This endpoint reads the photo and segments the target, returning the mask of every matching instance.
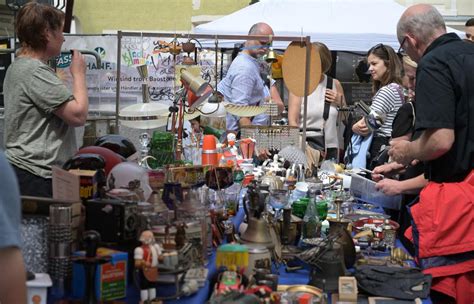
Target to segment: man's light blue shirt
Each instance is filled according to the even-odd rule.
[[[224,79],[219,82],[217,89],[224,97],[225,101],[239,105],[257,105],[269,96],[269,90],[265,88],[264,82],[260,75],[260,68],[257,60],[249,55],[241,52],[233,61]],[[239,117],[228,113],[226,119],[226,130],[239,131]],[[269,125],[269,116],[266,114],[261,114],[252,118],[252,125]]]

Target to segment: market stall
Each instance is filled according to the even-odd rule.
[[[215,87],[201,77],[199,66],[195,75],[192,66],[174,60],[189,39],[214,39],[216,52],[222,39],[256,39],[274,41],[291,41],[298,54],[292,67],[299,67],[293,73],[303,77],[285,79],[288,86],[304,97],[304,109],[310,91],[321,72],[312,65],[315,58],[310,37],[214,35],[188,35],[118,32],[115,120],[118,125],[140,130],[138,148],[122,135],[106,135],[78,152],[63,168],[53,168],[53,200],[23,199],[24,207],[35,205],[31,213],[41,210],[42,219],[25,224],[29,230],[46,233],[49,238],[47,242],[30,246],[30,255],[43,258],[42,272],[48,272],[52,278],[51,299],[120,300],[135,304],[139,299],[153,303],[162,300],[178,303],[201,303],[209,298],[216,303],[223,303],[228,296],[253,301],[322,303],[337,294],[340,300],[352,302],[364,291],[373,296],[391,296],[400,299],[428,298],[430,279],[405,261],[412,258],[395,245],[397,223],[388,219],[376,205],[386,207],[384,200],[367,192],[371,181],[363,176],[364,172],[345,170],[338,164],[325,161],[318,170],[309,171],[305,154],[305,125],[301,146],[297,140],[299,131],[286,126],[244,129],[240,140],[228,135],[224,144],[215,135],[194,130],[187,135],[195,140],[185,144],[182,124],[197,111],[202,115],[211,114],[202,109],[215,95]],[[159,60],[173,60],[175,87],[170,108],[150,99],[150,65],[159,66]],[[369,288],[373,282],[366,278],[367,272],[376,271],[385,266],[398,278],[407,278],[418,291],[408,294],[402,289],[385,283],[379,291]],[[141,96],[137,103],[121,105],[122,78],[123,58],[127,70],[136,70]],[[141,43],[151,37],[164,37],[172,41],[161,42],[172,57],[147,56],[142,49],[130,49],[128,36]],[[272,105],[238,107],[217,99],[217,104],[235,115],[248,116],[260,111],[272,114]],[[257,146],[273,150],[272,158],[262,163],[256,160]],[[167,125],[169,119],[172,125],[168,131],[146,131]],[[31,234],[26,236],[31,245],[36,237]]]

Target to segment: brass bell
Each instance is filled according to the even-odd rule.
[[[275,52],[273,49],[273,48],[270,47],[266,55],[265,61],[268,63],[272,63],[277,62],[277,60]]]
[[[256,244],[262,245],[269,249],[274,249],[275,245],[272,241],[269,229],[267,222],[263,219],[258,219],[254,217],[249,217],[248,224],[247,228],[240,238],[243,243],[247,243]]]

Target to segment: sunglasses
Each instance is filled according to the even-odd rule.
[[[374,52],[375,50],[380,49],[382,49],[388,56],[388,52],[384,44],[380,43],[374,46],[368,51],[368,55]]]
[[[400,44],[400,46],[397,52],[397,54],[401,55],[403,55],[401,56],[406,55],[406,51],[404,50],[403,46],[405,43],[408,37],[406,36],[405,36]]]

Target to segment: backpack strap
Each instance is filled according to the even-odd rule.
[[[415,126],[416,116],[414,105],[412,102],[409,102],[411,106],[412,110],[413,119],[412,123],[412,127],[414,127]]]
[[[327,120],[329,116],[330,104],[331,103],[326,100],[325,100],[323,116],[324,121],[326,121]],[[327,84],[326,88],[328,89],[332,89],[333,87],[333,78],[329,76],[327,76]]]

